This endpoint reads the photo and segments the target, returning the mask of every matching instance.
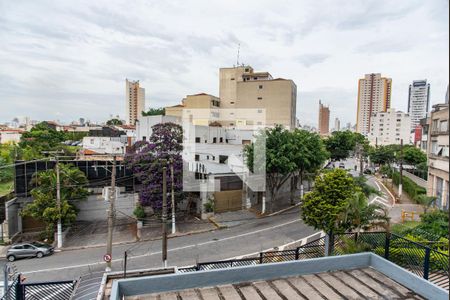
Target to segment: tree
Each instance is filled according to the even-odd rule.
[[[165,115],[165,108],[149,108],[149,110],[147,111],[142,111],[142,116],[148,116],[161,115]]]
[[[140,192],[140,204],[143,206],[149,206],[156,210],[162,209],[162,177],[163,167],[168,167],[170,163],[173,163],[174,169],[174,184],[175,198],[179,200],[182,193],[182,172],[183,164],[181,155],[182,147],[182,126],[172,123],[165,123],[163,124],[158,124],[152,127],[153,131],[149,141],[142,141],[135,144],[132,152],[126,156],[126,160],[128,167],[132,168],[135,175],[142,183],[142,188]],[[167,175],[167,186],[171,187],[171,178]],[[169,176],[169,168],[166,170]]]
[[[277,125],[276,127],[265,130],[264,134],[260,134],[256,137],[256,141],[250,145],[248,145],[244,148],[248,169],[253,172],[261,165],[254,161],[255,145],[262,145],[264,139],[266,148],[265,151],[266,182],[271,198],[268,208],[270,212],[272,208],[272,202],[276,200],[278,191],[298,168],[294,160],[295,156],[295,147],[293,144],[292,134],[288,130],[284,129],[281,125]]]
[[[404,147],[403,153],[403,157],[404,163],[411,165],[412,165],[416,168],[421,164],[426,163],[427,159],[426,155],[423,151],[418,148],[411,146],[406,146],[408,147]]]
[[[109,120],[105,123],[108,125],[123,125],[123,122],[120,120],[116,118],[114,118]]]
[[[422,205],[425,215],[427,212],[428,208],[436,202],[437,198],[438,197],[432,196],[428,196],[423,194],[421,195],[420,195],[415,199],[418,204]]]
[[[41,122],[34,126],[29,132],[25,132],[22,136],[19,145],[22,149],[27,149],[31,152],[31,148],[35,155],[40,155],[41,151],[55,150],[56,147],[61,145],[65,138],[64,133],[56,130],[49,126],[48,122]]]
[[[293,181],[291,187],[291,204],[294,200],[294,193],[299,179],[301,186],[301,198],[303,198],[303,181],[307,174],[315,173],[317,171],[321,168],[329,154],[328,154],[322,141],[318,134],[312,133],[304,130],[296,129],[291,133],[293,152],[293,158],[296,168],[293,172]]]
[[[389,164],[395,161],[395,153],[396,153],[394,148],[389,146],[379,146],[378,148],[374,148],[371,150],[370,157],[371,161],[376,164],[383,165]]]
[[[87,183],[87,179],[84,173],[72,165],[68,164],[60,164],[60,181],[61,209],[58,211],[56,200],[56,170],[47,170],[36,173],[33,177],[32,184],[37,186],[30,192],[33,198],[33,202],[29,203],[22,212],[22,216],[29,216],[47,223],[46,231],[49,238],[53,237],[54,230],[59,218],[61,218],[63,224],[67,225],[76,220],[77,210],[69,201],[76,200],[83,200],[87,197],[88,192],[85,186]]]
[[[317,177],[313,189],[310,193],[306,194],[301,204],[302,218],[305,223],[317,229],[323,230],[329,234],[340,233],[344,232],[350,228],[348,220],[345,220],[344,216],[349,204],[357,193],[362,191],[356,185],[352,177],[345,171],[341,169],[335,169]]]
[[[346,130],[348,131],[336,131],[332,133],[332,135],[324,140],[325,145],[326,149],[331,155],[331,159],[336,160],[340,160],[348,158],[350,151],[353,151],[355,149],[357,138],[353,132]]]
[[[380,196],[381,194],[381,192],[376,189],[368,184],[367,183],[367,178],[364,176],[357,176],[355,177],[354,178],[355,184],[359,187],[366,197],[368,197],[373,194]]]

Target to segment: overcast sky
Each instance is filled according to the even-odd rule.
[[[293,79],[298,86],[297,115],[302,124],[317,125],[318,99],[331,106],[331,128],[335,117],[339,117],[343,123],[356,121],[357,80],[366,73],[375,72],[393,78],[392,104],[396,109],[406,110],[409,83],[413,80],[427,78],[431,84],[431,103],[443,102],[449,79],[449,0],[325,1],[204,0],[136,1],[88,1],[0,0],[0,123],[8,121],[17,116],[27,116],[37,120],[59,120],[67,122],[83,117],[95,121],[105,121],[111,114],[125,116],[125,78],[139,80],[146,91],[146,106],[157,107],[178,104],[185,95],[204,91],[218,96],[218,67],[229,67],[236,63],[237,48],[240,42],[240,62],[251,65],[256,71],[269,71],[273,76]]]

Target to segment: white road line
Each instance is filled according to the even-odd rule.
[[[300,218],[295,220],[269,227],[250,232],[245,233],[225,238],[209,241],[201,243],[184,246],[170,249],[168,249],[168,252],[172,252],[206,245],[215,243],[234,239],[266,231],[272,230],[278,228],[295,223],[300,221]],[[94,266],[105,264],[104,262],[98,262],[94,263],[82,264],[76,265],[66,266],[55,268],[44,269],[40,270],[20,272],[23,274],[30,274],[42,272],[46,272],[58,270],[64,270],[68,269],[85,267]],[[151,252],[145,254],[133,256],[128,257],[128,261],[129,260],[161,254],[161,251]],[[123,261],[123,258],[120,259],[112,260],[112,262],[119,262]]]
[[[378,189],[378,191],[381,191],[381,187],[380,186],[376,180],[374,180],[375,183]]]

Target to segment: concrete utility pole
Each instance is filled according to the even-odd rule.
[[[360,163],[360,176],[363,176],[363,154],[362,147],[363,149],[362,145],[358,144],[358,152]]]
[[[400,144],[400,161],[399,174],[400,172],[399,181],[399,197],[403,196],[402,195],[402,184],[403,178],[402,180],[403,168],[403,139],[401,139]]]
[[[163,199],[162,208],[162,256],[163,268],[167,268],[167,215],[167,180],[166,175],[167,168],[163,166],[163,187],[162,191],[163,195],[162,194]]]
[[[60,182],[60,178],[59,159],[57,155],[56,157],[56,199],[57,209],[59,216],[57,224],[57,248],[62,248],[62,230],[61,211],[61,199]]]
[[[114,227],[115,207],[115,202],[116,194],[115,190],[116,172],[116,156],[114,156],[113,159],[113,163],[111,175],[111,188],[109,198],[110,206],[108,212],[108,226],[107,245],[106,254],[110,255],[111,256],[111,260],[107,261],[107,265],[106,270],[107,272],[111,271],[112,263],[112,249],[113,231]]]
[[[176,225],[175,220],[176,222],[175,214],[176,210],[175,205],[174,184],[174,163],[172,158],[170,167],[171,173],[171,198],[172,216],[172,234],[175,234],[176,232]]]

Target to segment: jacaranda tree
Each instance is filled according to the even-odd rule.
[[[173,164],[174,174],[174,185],[175,199],[179,201],[182,190],[182,169],[183,165],[181,153],[182,151],[182,126],[172,123],[166,123],[162,124],[158,124],[152,127],[153,131],[149,141],[142,141],[135,144],[132,152],[126,156],[126,161],[128,165],[142,184],[140,195],[140,204],[143,206],[149,206],[158,211],[162,209],[162,187],[163,167],[167,167],[167,190],[169,193],[172,183],[170,173],[170,165]]]

